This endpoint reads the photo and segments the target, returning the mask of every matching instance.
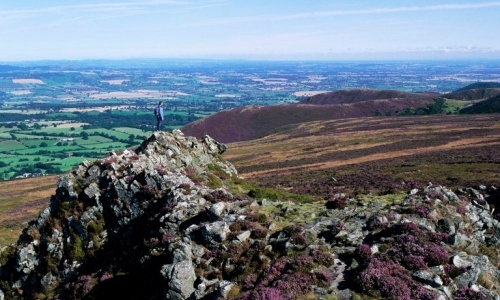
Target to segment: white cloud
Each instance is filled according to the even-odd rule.
[[[439,5],[419,6],[398,7],[390,8],[376,8],[357,10],[340,10],[330,11],[314,12],[298,14],[276,17],[276,19],[295,19],[312,17],[325,16],[333,16],[354,15],[377,14],[382,14],[404,12],[426,11],[447,10],[479,9],[483,8],[500,7],[500,2],[484,2],[486,3],[462,4],[453,4]]]
[[[193,10],[198,9],[202,9],[207,7],[218,6],[227,4],[229,0],[209,0],[198,2],[191,2],[171,0],[151,0],[153,1],[135,2],[123,2],[109,3],[87,4],[73,5],[51,6],[34,9],[14,10],[0,10],[0,17],[12,20],[18,20],[36,17],[37,16],[58,15],[72,14],[76,13],[83,14],[94,14],[98,13],[119,16],[135,14],[143,14],[165,12],[165,8],[174,9]]]

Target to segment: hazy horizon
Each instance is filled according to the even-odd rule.
[[[324,60],[333,61],[356,60],[401,60],[500,59],[500,43],[495,28],[500,28],[500,1],[485,1],[443,0],[437,4],[432,0],[408,1],[383,0],[375,2],[367,0],[351,1],[338,1],[320,0],[312,2],[277,0],[272,1],[208,0],[179,1],[175,0],[152,0],[139,2],[130,0],[86,1],[75,0],[70,2],[61,0],[45,1],[26,0],[15,2],[0,3],[0,61],[5,62],[52,60],[111,60],[134,59],[297,60]]]

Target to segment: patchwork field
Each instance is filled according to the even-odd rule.
[[[68,171],[83,160],[100,158],[110,151],[123,149],[140,144],[148,133],[135,128],[125,127],[117,127],[117,129],[84,129],[85,123],[63,123],[50,125],[44,124],[45,129],[38,123],[36,128],[35,123],[25,122],[26,128],[12,128],[0,127],[0,179],[10,179],[21,176],[36,176],[40,174],[56,174]]]

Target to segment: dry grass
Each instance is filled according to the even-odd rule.
[[[465,182],[500,182],[498,171],[499,160],[494,150],[500,145],[499,114],[470,116],[392,117],[345,119],[304,123],[289,129],[255,140],[228,144],[228,150],[223,157],[233,163],[242,176],[260,184],[277,184],[301,181],[327,180],[330,174],[345,175],[360,174],[368,169],[378,174],[383,174],[396,179],[412,179],[426,182],[430,181],[446,185],[461,184]]]
[[[0,246],[4,246],[16,241],[22,231],[29,221],[36,219],[41,210],[48,206],[50,198],[54,193],[58,176],[47,176],[41,177],[15,180],[0,182]]]

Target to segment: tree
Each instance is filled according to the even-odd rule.
[[[40,147],[46,147],[49,145],[45,142],[41,142],[39,146]]]
[[[22,123],[18,123],[17,126],[18,128],[22,130],[26,130],[28,127],[26,124],[21,122]]]

